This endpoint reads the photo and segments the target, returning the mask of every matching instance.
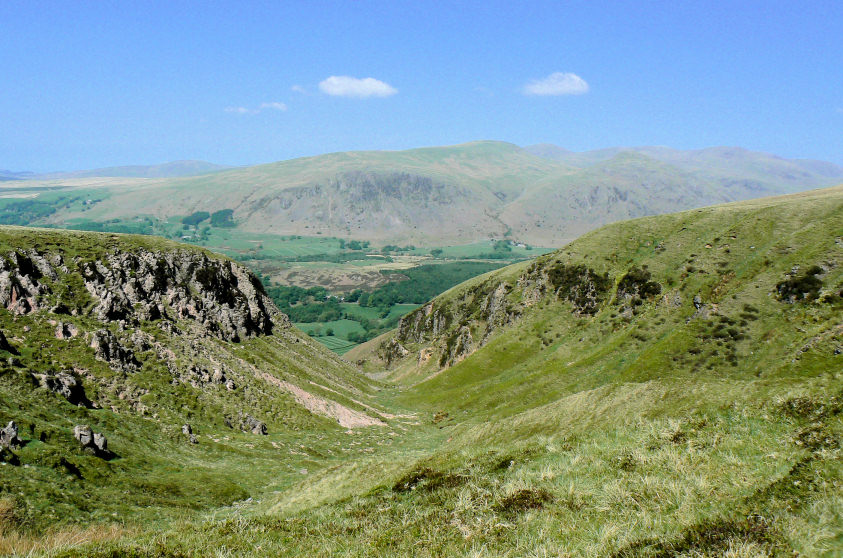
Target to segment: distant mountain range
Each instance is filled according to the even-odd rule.
[[[33,179],[37,180],[106,177],[166,178],[199,175],[231,168],[230,166],[220,165],[203,161],[193,160],[183,160],[154,165],[138,165],[109,167],[90,170],[64,171],[47,173],[19,172],[0,170],[0,180],[12,180]]]
[[[275,234],[328,235],[392,243],[409,242],[424,245],[471,242],[504,236],[537,245],[557,246],[597,227],[613,221],[771,195],[790,193],[843,183],[843,168],[825,162],[787,159],[739,148],[718,147],[687,152],[663,147],[611,148],[577,154],[549,144],[523,148],[504,142],[482,141],[459,145],[398,151],[344,152],[226,170],[198,176],[162,178],[140,181],[130,177],[85,183],[75,180],[67,186],[97,189],[84,211],[74,206],[62,207],[41,221],[60,225],[73,219],[103,220],[131,218],[142,215],[168,218],[203,211],[233,210],[234,221],[241,230]],[[72,177],[105,176],[101,170]]]

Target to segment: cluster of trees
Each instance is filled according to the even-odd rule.
[[[266,288],[267,293],[281,310],[287,314],[292,321],[302,323],[321,323],[344,319],[357,321],[365,331],[349,333],[346,337],[350,342],[364,342],[396,326],[400,316],[390,311],[395,304],[421,304],[460,282],[475,276],[498,268],[501,264],[485,262],[455,262],[451,263],[422,265],[402,272],[403,280],[390,282],[371,291],[357,289],[344,296],[344,302],[356,303],[365,308],[378,308],[377,319],[370,319],[345,311],[338,298],[332,295],[323,287],[306,288],[294,286],[271,285]]]
[[[210,221],[211,226],[221,228],[231,228],[235,226],[233,219],[233,209],[222,209],[211,214]]]
[[[68,228],[76,230],[133,234],[151,235],[154,234],[154,224],[150,219],[146,219],[130,222],[123,222],[119,219],[113,219],[102,222],[88,221],[65,226]]]
[[[407,280],[392,281],[368,293],[361,293],[358,299],[360,305],[366,307],[387,307],[401,303],[422,304],[455,285],[473,277],[501,267],[498,263],[476,262],[456,262],[440,264],[428,264],[402,271]],[[391,273],[385,271],[381,273]]]
[[[223,209],[212,213],[205,211],[197,211],[188,216],[182,218],[182,224],[189,226],[197,226],[204,221],[210,219],[210,225],[215,227],[224,228],[230,228],[236,226],[232,219],[233,215],[233,209]]]
[[[62,204],[67,198],[60,198],[53,202],[30,199],[7,201],[0,206],[0,224],[21,225],[29,225],[32,221],[52,215]]]
[[[347,241],[343,239],[339,239],[340,249],[343,250],[347,249],[355,251],[366,250],[370,248],[370,241],[361,241],[353,240]]]
[[[396,245],[386,245],[381,249],[381,253],[385,254],[390,253],[404,252],[408,252],[416,250],[416,247],[413,245],[409,245],[404,247],[400,247]]]

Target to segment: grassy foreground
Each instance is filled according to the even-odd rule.
[[[152,521],[135,511],[113,520],[99,518],[91,524],[37,535],[15,527],[15,507],[0,509],[3,528],[0,551],[53,556],[684,556],[840,556],[843,552],[843,413],[843,188],[636,220],[605,227],[538,261],[496,271],[450,290],[416,314],[450,316],[441,328],[392,335],[407,353],[386,365],[383,344],[372,342],[348,355],[392,382],[373,394],[372,403],[393,414],[389,427],[346,439],[339,430],[319,435],[338,444],[331,456],[315,457],[305,476],[249,488],[250,499],[219,507],[211,503],[175,519]],[[260,471],[258,481],[291,462],[289,452],[278,452],[274,465],[269,447],[264,462],[240,472]],[[595,289],[595,297],[579,298],[583,285]],[[488,311],[490,297],[497,292],[497,302],[498,313]],[[468,330],[472,343],[456,342]]]

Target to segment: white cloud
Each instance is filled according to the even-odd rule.
[[[230,113],[243,114],[249,114],[255,112],[243,107],[226,107],[224,111]]]
[[[269,110],[286,111],[288,107],[285,103],[279,102],[265,102],[255,109],[250,109],[246,107],[226,107],[224,112],[245,115],[249,114],[252,115],[257,114],[265,110]]]
[[[286,104],[279,102],[266,102],[261,104],[259,110],[269,109],[282,111],[286,111],[288,107]]]
[[[291,91],[303,94],[307,93],[306,89],[300,85],[296,84],[291,87]]]
[[[334,96],[340,96],[356,98],[381,97],[387,97],[398,93],[397,89],[382,81],[370,77],[361,79],[349,76],[331,76],[319,83],[319,88],[323,93]]]
[[[542,79],[534,80],[525,85],[522,90],[523,94],[533,96],[546,96],[575,95],[586,94],[589,90],[589,86],[587,82],[577,75],[572,73],[555,72]]]

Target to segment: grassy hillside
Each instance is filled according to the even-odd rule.
[[[369,344],[368,368],[402,387],[384,389],[377,397],[381,405],[419,413],[360,455],[348,455],[315,474],[219,512],[175,525],[141,525],[111,535],[89,536],[81,546],[68,545],[61,555],[209,555],[546,556],[835,556],[843,552],[843,465],[839,449],[843,425],[843,323],[843,187],[635,220],[605,227],[537,260],[491,272],[454,288],[405,317],[396,333]],[[368,356],[356,348],[355,360]]]
[[[391,422],[372,400],[377,387],[328,350],[291,327],[286,317],[274,308],[255,278],[234,262],[204,250],[151,237],[1,227],[0,232],[0,423],[16,422],[19,441],[0,449],[0,554],[31,546],[31,536],[47,532],[76,533],[91,524],[114,524],[114,533],[129,525],[156,525],[248,499],[259,491],[279,489],[387,438]],[[83,424],[107,438],[107,448],[84,447],[74,436],[74,428]]]

